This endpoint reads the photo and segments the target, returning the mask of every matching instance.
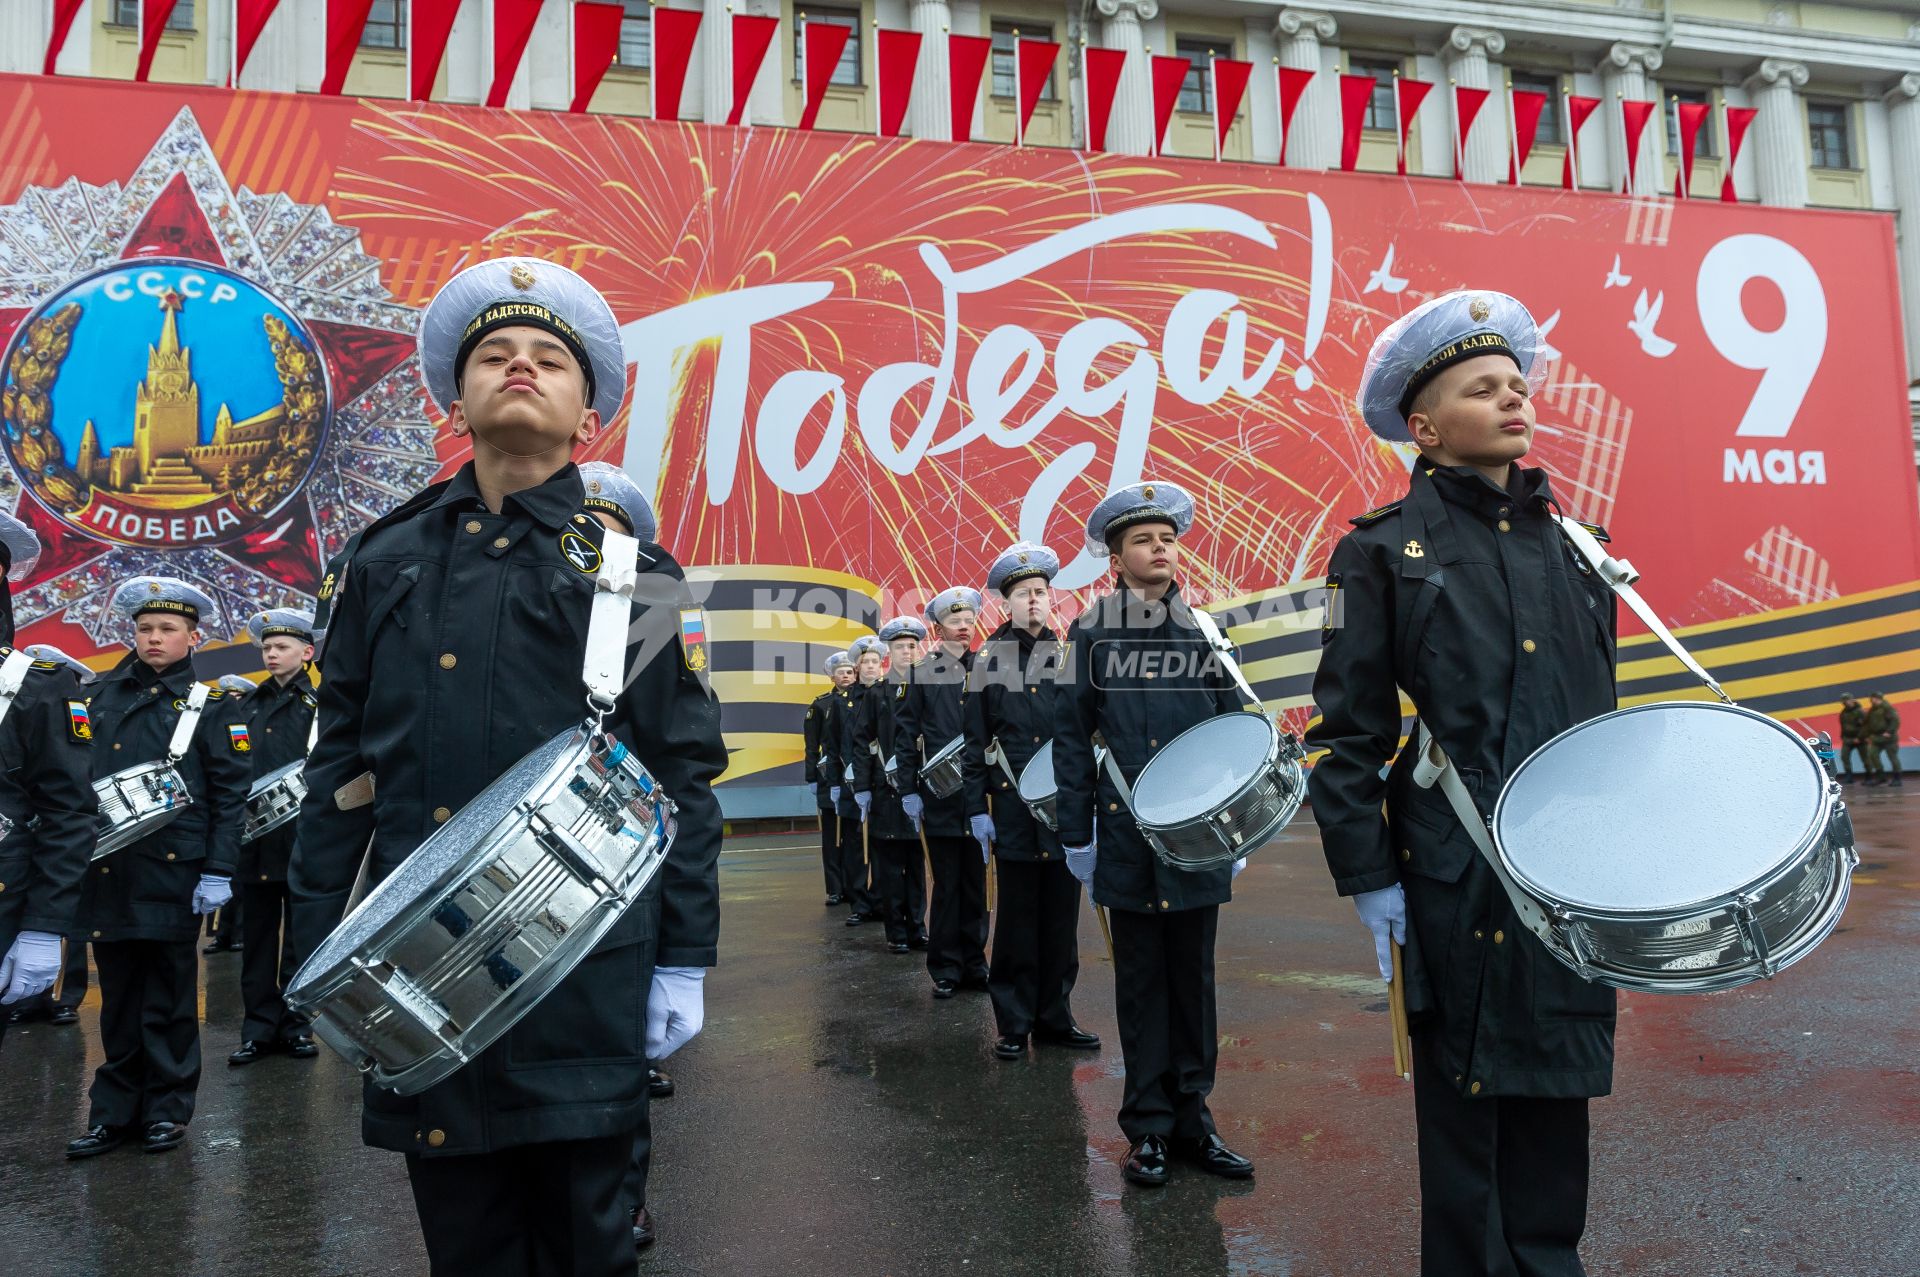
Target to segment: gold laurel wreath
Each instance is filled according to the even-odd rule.
[[[8,363],[8,380],[4,392],[0,392],[0,425],[6,429],[25,477],[63,514],[79,511],[91,497],[91,486],[67,461],[63,445],[52,429],[53,410],[50,391],[70,350],[74,331],[83,313],[80,304],[71,303],[30,323]]]
[[[236,477],[232,490],[235,500],[250,513],[263,517],[293,493],[313,460],[327,400],[319,355],[296,337],[287,323],[271,313],[261,319],[274,355],[276,372],[282,385],[286,424],[282,434],[280,454],[247,464]]]

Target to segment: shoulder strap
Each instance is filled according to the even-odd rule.
[[[612,711],[622,684],[624,659],[638,575],[639,541],[626,534],[609,529],[604,532],[601,547],[601,562],[591,609],[582,675],[591,709],[600,717]]]
[[[209,696],[209,687],[196,681],[190,690],[186,699],[186,706],[177,722],[169,741],[167,756],[168,764],[176,764],[184,757],[191,745],[191,740]]]
[[[1459,772],[1423,722],[1417,722],[1416,733],[1417,761],[1412,774],[1415,783],[1422,788],[1431,788],[1437,783],[1480,854],[1487,863],[1509,898],[1520,922],[1543,941],[1551,941],[1551,926],[1541,906],[1517,886],[1497,854],[1485,819],[1479,812]]]
[[[1216,653],[1241,692],[1256,710],[1264,711],[1264,705],[1247,680],[1232,655],[1232,645],[1225,637],[1212,617],[1203,609],[1189,605],[1189,611],[1193,617],[1196,625],[1210,646]]]

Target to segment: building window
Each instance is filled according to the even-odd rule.
[[[991,92],[994,97],[1011,98],[1015,96],[1017,42],[1022,39],[1051,41],[1054,29],[1031,22],[994,21],[991,27],[992,52],[991,59]],[[1056,101],[1054,75],[1051,68],[1040,93],[1040,101]]]
[[[1806,105],[1813,167],[1832,169],[1851,169],[1855,167],[1852,143],[1852,117],[1848,104],[1810,102]]]
[[[117,25],[135,27],[139,25],[142,0],[114,0],[112,22]],[[194,26],[194,0],[178,0],[166,23],[167,30],[192,30]]]
[[[1374,76],[1375,84],[1363,118],[1363,128],[1392,132],[1396,129],[1395,77],[1400,68],[1397,61],[1384,59],[1355,57],[1350,60],[1349,74]]]
[[[1563,114],[1565,109],[1559,77],[1546,75],[1516,74],[1511,77],[1514,92],[1531,92],[1544,94],[1547,100],[1540,114],[1535,135],[1535,145],[1564,145],[1565,133]]]
[[[623,11],[616,64],[624,68],[643,69],[650,67],[651,51],[650,0],[623,0]]]
[[[852,33],[843,47],[841,55],[830,80],[831,85],[858,86],[862,83],[862,47],[859,12],[850,10],[823,9],[809,6],[804,11],[807,23],[827,23],[850,27]],[[795,20],[793,54],[796,83],[802,80],[800,72],[803,63],[803,24]]]
[[[1213,92],[1210,62],[1215,57],[1232,58],[1234,49],[1232,41],[1212,38],[1178,36],[1175,40],[1175,56],[1187,58],[1190,64],[1179,93],[1177,107],[1179,111],[1209,114],[1213,111]]]
[[[1677,155],[1679,151],[1678,121],[1673,99],[1677,99],[1681,104],[1711,105],[1711,99],[1707,90],[1667,89],[1663,106],[1663,113],[1665,117],[1666,150],[1668,155]],[[1694,158],[1711,158],[1717,155],[1717,134],[1712,112],[1710,112],[1696,135],[1694,149]]]
[[[360,40],[360,47],[378,49],[406,49],[407,20],[406,0],[373,0]]]

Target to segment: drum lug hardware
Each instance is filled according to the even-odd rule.
[[[1734,920],[1744,946],[1752,958],[1759,964],[1763,977],[1771,979],[1778,969],[1772,957],[1764,930],[1755,913],[1756,898],[1743,893],[1735,897],[1733,908]]]
[[[1593,955],[1583,924],[1564,911],[1557,909],[1553,911],[1553,917],[1563,933],[1574,957],[1576,970],[1582,979],[1590,983],[1594,981],[1597,973],[1593,965]]]
[[[578,878],[588,883],[599,883],[603,876],[599,866],[592,861],[586,848],[571,833],[548,820],[536,811],[529,816],[529,830],[543,848],[562,862]]]

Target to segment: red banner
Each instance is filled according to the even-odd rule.
[[[1621,103],[1626,162],[1626,175],[1622,193],[1633,191],[1634,187],[1638,162],[1647,125],[1656,107],[1656,103],[1628,100]]]
[[[1154,127],[1151,152],[1157,155],[1163,152],[1167,130],[1184,81],[1192,65],[1189,58],[1152,55],[1150,60],[1151,74],[1151,91]]]
[[[1746,133],[1758,112],[1756,108],[1724,106],[1728,138],[1726,170],[1722,185],[1721,200],[1730,203],[1737,201],[1734,182],[1734,170]]]
[[[417,101],[429,100],[440,69],[453,23],[463,0],[411,0],[408,9],[410,27],[409,40],[410,97]]]
[[[1085,47],[1083,51],[1087,104],[1087,147],[1089,151],[1100,152],[1106,150],[1106,132],[1118,86],[1125,64],[1125,50]]]
[[[86,0],[54,0],[50,36],[44,59],[43,72],[48,75],[55,75],[58,56],[70,32],[74,19],[84,5]]]
[[[1697,137],[1711,110],[1708,103],[1684,103],[1674,102],[1677,118],[1679,159],[1675,193],[1677,198],[1689,198]]]
[[[140,42],[135,77],[135,81],[146,81],[167,21],[176,5],[178,0],[141,0],[140,19]]]
[[[532,253],[576,268],[609,298],[632,370],[630,400],[579,458],[618,461],[654,499],[663,542],[688,569],[718,637],[712,662],[737,783],[789,782],[821,659],[883,615],[919,611],[931,589],[980,579],[994,554],[1020,536],[1054,547],[1065,613],[1107,580],[1105,557],[1082,553],[1083,520],[1112,488],[1156,475],[1192,489],[1200,515],[1182,544],[1181,583],[1195,601],[1235,600],[1228,625],[1261,694],[1298,731],[1309,712],[1322,573],[1347,519],[1402,495],[1409,457],[1368,434],[1354,404],[1363,357],[1377,333],[1429,297],[1464,284],[1515,293],[1543,325],[1534,454],[1570,513],[1608,526],[1648,598],[1745,706],[1830,730],[1841,690],[1920,705],[1920,538],[1891,216],[1661,201],[1656,237],[1643,200],[1240,165],[782,133],[561,113],[310,99],[203,88],[0,75],[0,108],[41,166],[0,169],[0,219],[38,255],[0,268],[0,467],[47,551],[13,596],[23,642],[50,642],[102,668],[124,652],[125,632],[104,610],[114,585],[147,571],[184,575],[219,601],[200,668],[207,677],[258,660],[237,623],[258,606],[312,606],[328,560],[367,520],[468,457],[424,397],[414,346],[421,308],[463,263]],[[1619,662],[1626,701],[1691,693],[1680,668],[1629,623]],[[81,199],[106,238],[66,240],[45,222]],[[285,200],[287,216],[248,216],[258,202]]]
[[[1433,86],[1431,82],[1395,76],[1397,141],[1397,172],[1403,176],[1406,172],[1407,149],[1410,130],[1421,105]]]
[[[487,106],[496,108],[505,106],[544,0],[493,0],[493,79],[486,101]],[[656,57],[660,41],[661,16],[669,11],[659,7],[654,14]]]
[[[1520,185],[1525,165],[1537,138],[1538,122],[1548,103],[1548,94],[1539,91],[1509,90],[1510,102],[1514,127],[1512,153],[1510,157],[1509,184]]]
[[[624,17],[623,5],[616,3],[590,3],[583,0],[574,7],[574,94],[570,109],[574,112],[585,112],[602,79],[618,55],[621,27]]]
[[[1453,143],[1455,180],[1462,180],[1466,148],[1473,126],[1491,91],[1487,89],[1462,86],[1454,86],[1455,125]]]
[[[778,16],[767,15],[735,14],[731,16],[732,38],[731,50],[732,102],[727,123],[737,126],[742,121],[756,80],[780,23]]]
[[[652,28],[650,91],[654,119],[679,120],[686,77],[703,15],[700,9],[671,9],[659,3],[650,8]]]
[[[1216,57],[1211,63],[1214,80],[1214,124],[1215,160],[1223,156],[1227,136],[1232,126],[1249,83],[1253,67],[1251,62]]]
[[[320,91],[324,96],[341,94],[374,0],[326,0],[326,32],[325,63]]]
[[[1562,188],[1568,190],[1576,189],[1579,181],[1578,172],[1579,137],[1583,126],[1600,104],[1600,98],[1570,95],[1566,98],[1568,113],[1568,143],[1567,152],[1563,159]]]
[[[952,141],[971,141],[974,112],[978,103],[981,80],[991,52],[991,38],[983,36],[948,34],[948,47]]]
[[[877,80],[880,136],[899,137],[910,104],[914,78],[922,37],[918,32],[882,28],[877,31]]]
[[[1277,68],[1277,87],[1279,107],[1281,144],[1280,161],[1284,166],[1287,162],[1287,154],[1292,118],[1303,93],[1315,74],[1312,70],[1281,66]]]
[[[280,0],[235,0],[236,52],[229,86],[237,82],[264,27],[279,5]]]
[[[1340,91],[1342,111],[1342,139],[1340,169],[1351,172],[1356,166],[1364,129],[1366,112],[1377,82],[1375,77],[1367,75],[1342,74],[1340,78]]]
[[[811,131],[815,126],[821,105],[845,46],[852,33],[850,27],[836,23],[802,21],[802,49],[804,64],[804,105],[798,128]]]
[[[1016,76],[1019,83],[1017,140],[1024,145],[1024,135],[1051,76],[1060,48],[1059,43],[1021,38],[1016,43]]]

